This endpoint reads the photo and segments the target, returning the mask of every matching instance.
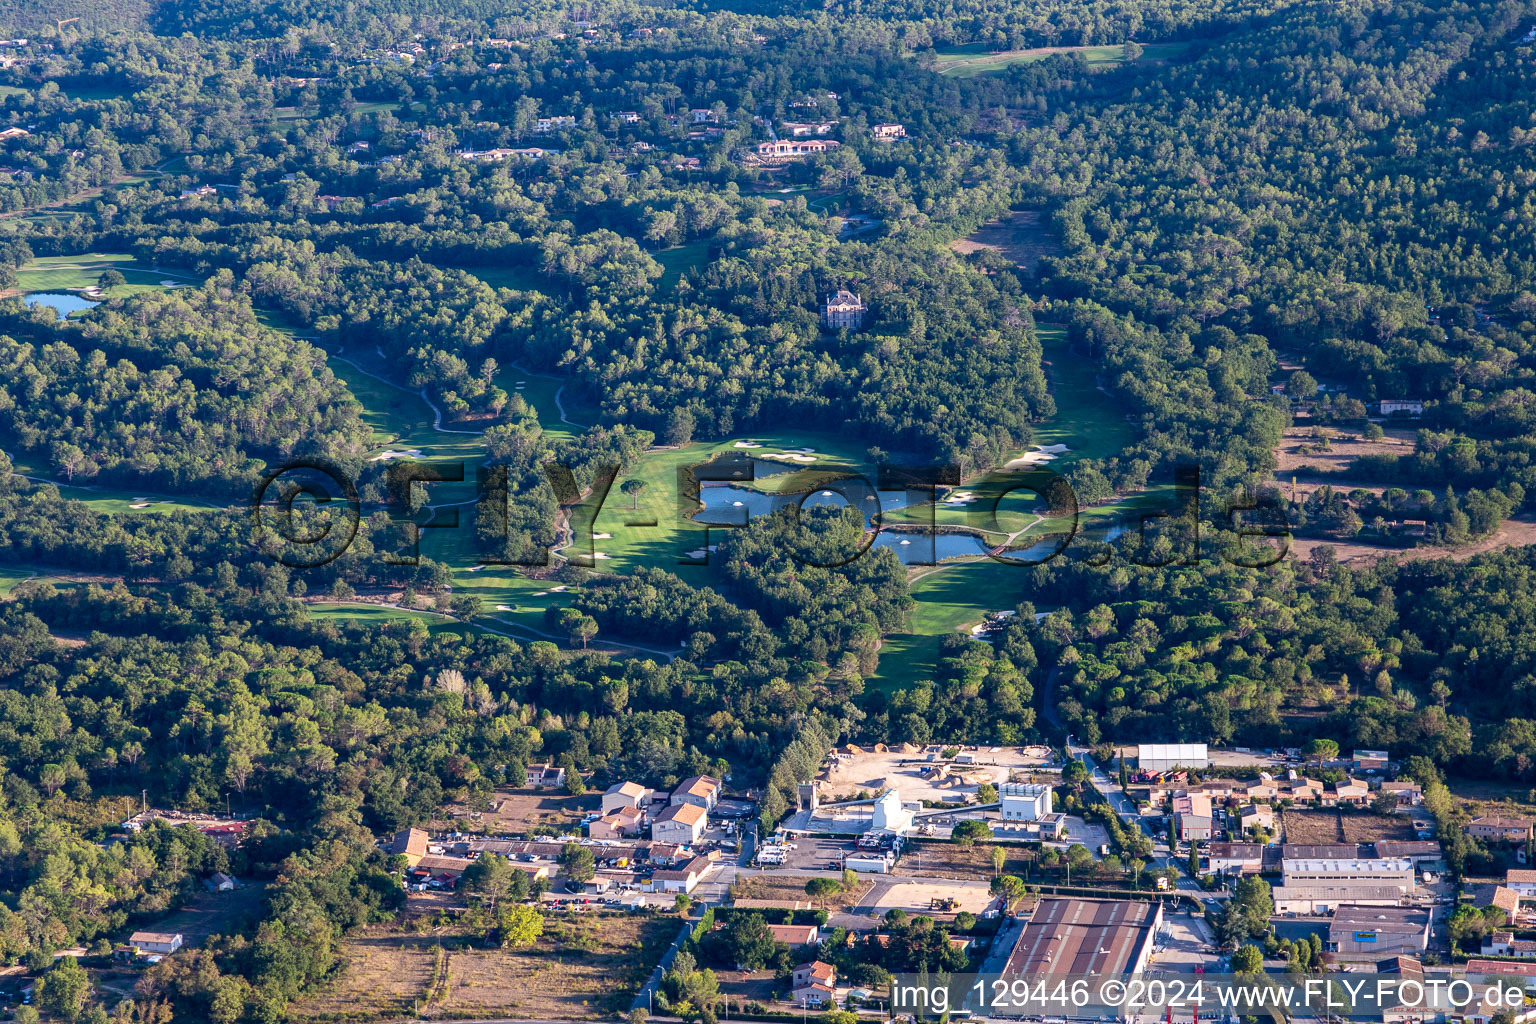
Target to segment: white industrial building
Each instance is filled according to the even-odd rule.
[[[1203,743],[1177,743],[1175,744],[1142,744],[1137,746],[1137,757],[1138,767],[1144,771],[1164,771],[1178,767],[1189,768],[1204,768],[1209,765],[1208,746]]]
[[[1285,887],[1326,887],[1335,888],[1392,886],[1405,894],[1413,890],[1415,883],[1413,862],[1409,857],[1390,858],[1302,859],[1285,858],[1281,861]]]
[[[913,813],[904,807],[897,789],[888,789],[874,801],[873,821],[872,825],[874,830],[888,830],[898,835],[904,834],[912,825]]]
[[[1006,820],[1037,821],[1052,812],[1052,790],[1050,786],[1042,784],[1004,783],[998,787],[1000,801],[1001,817]]]

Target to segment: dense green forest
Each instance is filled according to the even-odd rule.
[[[659,787],[708,771],[763,790],[762,822],[772,825],[834,743],[1199,740],[1269,746],[1318,738],[1425,758],[1437,771],[1536,786],[1536,554],[1505,542],[1536,494],[1536,165],[1536,5],[1518,0],[1275,2],[626,3],[493,5],[475,0],[140,2],[1,6],[0,203],[0,958],[43,969],[61,947],[102,946],[189,900],[212,870],[271,882],[253,920],[147,973],[121,1019],[271,1023],[334,972],[343,934],[396,912],[402,893],[374,839],[460,801],[479,807],[536,761]],[[1141,514],[1184,466],[1199,470],[1203,496],[1141,542],[1134,531],[1031,567],[914,567],[871,539],[862,509],[781,510],[674,552],[652,513],[678,510],[689,467],[770,447],[783,465],[940,468],[963,488],[1062,437],[1059,468],[1086,515]],[[264,474],[293,459],[322,459],[358,483],[357,539],[316,567],[279,564],[259,542],[247,500]],[[238,851],[159,825],[106,844],[139,797],[188,810],[238,809],[254,823]],[[1258,569],[1238,564],[1236,507],[1263,504],[1311,549]],[[932,664],[890,667],[939,615],[935,579],[970,618],[936,637]],[[403,518],[459,509],[461,532],[407,560]],[[463,491],[389,484],[402,458],[464,470]],[[861,296],[862,324],[830,330],[820,307],[839,288]],[[889,963],[923,962],[939,935],[913,925]],[[62,290],[87,308],[61,319],[27,297]],[[401,614],[373,625],[350,620],[351,602]],[[936,515],[955,530],[966,500],[951,493]],[[1016,245],[978,244],[1008,216]],[[774,157],[773,143],[814,141],[817,152]],[[967,627],[1011,610],[979,639]]]

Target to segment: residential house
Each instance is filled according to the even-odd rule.
[[[637,807],[625,806],[588,823],[588,837],[595,839],[612,839],[631,838],[639,835],[644,825],[644,812]]]
[[[776,924],[771,924],[767,926],[770,933],[776,941],[785,943],[793,950],[797,950],[801,947],[819,943],[821,938],[818,926],[814,925]]]
[[[623,123],[628,124],[634,124],[638,123],[642,120],[642,116],[639,112],[633,111],[619,111],[614,116]]]
[[[702,108],[695,108],[689,111],[689,116],[691,123],[697,125],[711,123],[718,123],[720,119],[712,109]]]
[[[562,767],[554,766],[544,763],[528,765],[525,772],[525,783],[528,788],[552,788],[561,786],[565,783],[566,769]]]
[[[1389,757],[1387,752],[1381,750],[1355,749],[1352,758],[1353,768],[1360,770],[1369,770],[1384,771],[1388,765]]]
[[[181,933],[138,931],[130,935],[129,942],[140,954],[154,954],[167,955],[175,952],[182,947],[184,941]]]
[[[604,816],[623,807],[637,808],[647,801],[651,791],[637,783],[626,781],[611,785],[603,794],[601,808]]]
[[[231,891],[237,887],[235,880],[230,876],[222,872],[216,872],[203,883],[208,892],[216,892]]]
[[[371,148],[371,143],[367,141],[360,140],[350,143],[346,148],[347,154],[355,154],[361,152],[368,152]]]
[[[835,996],[836,968],[832,965],[818,960],[796,966],[792,974],[790,996],[795,1004],[804,1007],[820,1007],[832,1005]]]
[[[1371,800],[1370,790],[1367,783],[1350,778],[1331,785],[1322,798],[1324,806],[1363,806],[1369,804]]]
[[[1520,896],[1517,892],[1504,886],[1493,885],[1484,887],[1474,896],[1474,906],[1480,909],[1491,907],[1495,907],[1504,911],[1507,921],[1513,921],[1519,908]]]
[[[575,116],[565,115],[559,115],[551,117],[536,119],[535,130],[539,132],[547,132],[567,128],[574,128],[576,124]]]
[[[659,843],[653,842],[646,851],[647,860],[654,866],[671,866],[683,860],[690,859],[692,855],[685,846],[668,843]]]
[[[902,138],[906,137],[904,125],[897,123],[888,123],[886,124],[877,124],[871,127],[870,132],[871,136],[876,139],[889,140]]]
[[[1421,786],[1416,782],[1406,781],[1391,781],[1380,783],[1379,792],[1395,796],[1398,809],[1422,805],[1423,793]]]
[[[1379,414],[1384,417],[1397,415],[1408,416],[1421,416],[1424,410],[1424,402],[1419,400],[1384,399],[1379,402]]]
[[[657,841],[682,845],[689,845],[699,840],[703,833],[707,820],[707,813],[703,808],[693,804],[673,804],[665,809],[652,824],[652,838]]]
[[[1492,842],[1524,843],[1530,838],[1532,829],[1532,820],[1528,818],[1504,815],[1485,815],[1471,820],[1465,827],[1465,832],[1470,836]]]
[[[759,157],[770,161],[800,159],[810,156],[823,154],[840,146],[836,140],[813,138],[809,139],[782,139],[759,143],[755,151]]]
[[[822,313],[822,319],[825,326],[833,330],[844,328],[851,330],[861,330],[867,309],[860,296],[845,289],[840,289],[826,298]],[[1046,811],[1050,810],[1048,799]]]
[[[502,162],[510,158],[519,157],[534,160],[542,159],[549,152],[539,147],[530,147],[514,148],[501,147],[483,151],[461,150],[458,154],[461,159],[485,162]]]
[[[1506,875],[1505,886],[1520,896],[1526,898],[1536,899],[1536,870],[1530,869],[1509,869]]]
[[[1481,950],[1485,955],[1531,959],[1536,958],[1536,940],[1516,939],[1513,931],[1495,931],[1484,942]]]
[[[1263,844],[1243,842],[1212,842],[1207,849],[1207,871],[1217,874],[1257,874],[1263,869]]]
[[[427,853],[429,834],[425,831],[414,827],[399,831],[394,835],[388,848],[388,853],[392,855],[403,855],[409,867],[415,867]]]
[[[838,126],[836,121],[819,121],[817,122],[785,122],[783,126],[784,133],[792,137],[816,136],[828,134]]]
[[[185,199],[192,198],[198,198],[216,195],[218,190],[213,186],[209,185],[204,185],[193,189],[185,190],[179,194],[179,198]]]
[[[1266,805],[1249,805],[1240,809],[1238,813],[1241,829],[1246,833],[1249,828],[1256,828],[1273,829],[1275,825],[1275,819],[1273,809]]]
[[[1187,842],[1206,841],[1212,837],[1213,827],[1212,800],[1208,795],[1185,793],[1173,798],[1173,812],[1175,826],[1179,840]]]
[[[680,867],[658,870],[652,873],[651,884],[654,891],[688,894],[692,892],[714,866],[708,857],[699,856],[692,859]]]
[[[670,796],[671,805],[688,804],[712,811],[717,805],[722,786],[721,781],[711,776],[698,776],[683,780]]]

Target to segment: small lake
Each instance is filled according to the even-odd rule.
[[[73,313],[90,309],[101,303],[85,299],[78,295],[71,293],[36,292],[24,294],[23,300],[27,306],[50,306],[57,310],[60,320]]]
[[[927,535],[920,532],[887,530],[880,533],[875,539],[873,547],[890,547],[903,564],[932,564],[952,558],[985,554],[988,550],[977,535],[966,533],[943,533]]]
[[[744,525],[750,517],[762,516],[799,503],[804,493],[772,494],[736,484],[703,482],[700,486],[700,497],[703,507],[693,518],[695,522],[714,525]],[[823,505],[839,506],[852,504],[864,511],[866,523],[876,511],[892,511],[909,505],[906,491],[872,491],[861,481],[853,479],[838,482],[836,490],[821,488],[805,496],[804,507]]]

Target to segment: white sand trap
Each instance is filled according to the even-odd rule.
[[[611,533],[598,533],[593,535],[593,539],[611,539]]]
[[[465,570],[468,572],[477,572],[481,571],[487,567],[482,564],[470,567]]]
[[[596,560],[611,560],[612,555],[602,552],[594,552],[592,557]]]
[[[551,592],[547,590],[537,592],[532,595],[534,597],[541,597],[546,596]]]
[[[1069,446],[1062,444],[1042,445],[1033,446],[1035,450],[1012,460],[1005,464],[1004,470],[1017,470],[1054,461],[1058,456],[1070,450]]]
[[[160,286],[168,287],[175,287],[182,283],[171,279],[162,279],[158,282]]]
[[[135,509],[149,508],[152,503],[148,502],[140,502],[129,505],[129,507]]]
[[[419,458],[422,453],[420,449],[409,449],[401,451],[391,449],[371,458],[369,462],[389,462],[397,459],[410,458]]]
[[[763,447],[760,443],[745,441],[738,441],[734,443],[733,447],[739,449],[760,449]]]
[[[564,592],[568,589],[568,585],[559,585],[548,591],[551,593],[560,593]]]
[[[503,604],[500,604],[496,606],[496,611],[508,612],[512,612],[516,610],[511,606]]]

